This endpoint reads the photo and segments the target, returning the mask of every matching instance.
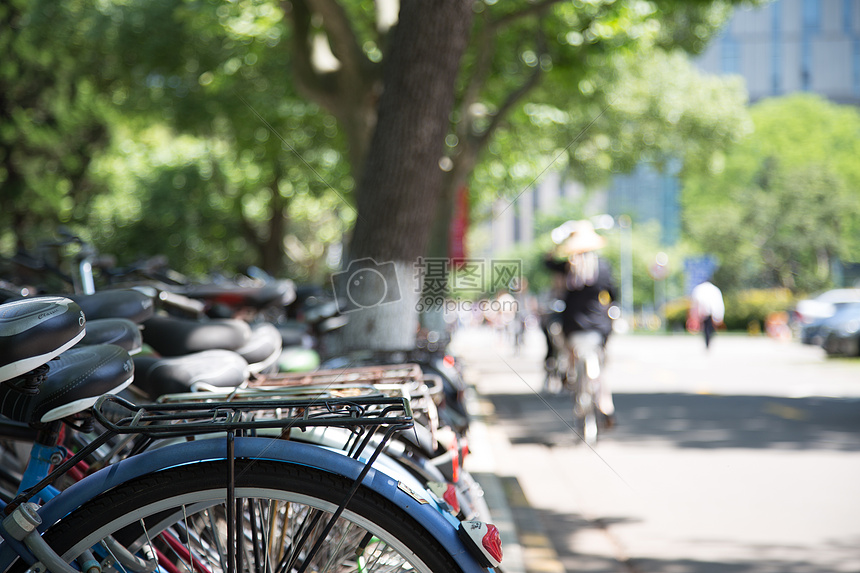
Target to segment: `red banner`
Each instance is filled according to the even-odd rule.
[[[469,222],[469,212],[468,189],[467,185],[462,185],[457,191],[454,198],[454,203],[453,214],[449,232],[449,257],[453,268],[457,268],[463,263],[466,258],[466,247],[465,243]]]

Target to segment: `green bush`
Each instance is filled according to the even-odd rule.
[[[789,311],[794,305],[795,299],[788,289],[758,289],[741,291],[725,295],[726,312],[725,323],[728,330],[747,330],[757,327],[759,332],[763,331],[766,318],[770,313]]]
[[[688,296],[670,301],[665,304],[664,309],[668,330],[673,331],[683,330],[685,328],[687,316],[689,311],[690,304]]]

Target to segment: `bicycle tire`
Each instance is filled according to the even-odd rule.
[[[226,555],[220,546],[226,514],[227,466],[224,459],[184,465],[146,475],[124,483],[92,499],[48,529],[44,538],[68,562],[109,535],[133,552],[154,546],[162,552],[158,557],[161,571],[170,570],[169,564],[182,573],[196,570],[195,561],[211,573],[226,571]],[[275,571],[290,573],[304,565],[305,555],[319,533],[315,515],[321,515],[323,524],[354,485],[350,480],[321,470],[293,463],[263,460],[236,460],[235,475],[236,498],[243,499],[239,546],[255,531],[242,550],[237,551],[244,566],[235,570],[265,573]],[[326,571],[371,573],[375,571],[462,572],[449,552],[406,512],[376,492],[360,487],[318,552],[306,566],[307,571]],[[170,555],[163,532],[185,541],[190,549],[190,568],[175,549]],[[296,551],[286,552],[290,542],[301,538],[309,531],[310,538]],[[260,542],[264,542],[265,556],[258,555]],[[305,523],[304,529],[287,529],[298,525]],[[117,570],[107,567],[105,573]],[[275,516],[278,522],[266,518]]]
[[[599,427],[596,397],[593,386],[593,381],[587,374],[584,361],[578,360],[575,365],[575,374],[572,394],[574,426],[580,437],[587,445],[593,445],[597,443],[599,431]]]

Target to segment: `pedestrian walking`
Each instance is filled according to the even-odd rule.
[[[725,308],[721,290],[715,285],[709,281],[705,281],[694,287],[691,293],[690,318],[695,329],[696,325],[703,332],[704,336],[706,349],[709,348],[717,326],[723,324]]]

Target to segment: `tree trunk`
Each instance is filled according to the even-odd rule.
[[[418,258],[424,256],[445,174],[439,166],[453,102],[453,93],[461,56],[467,44],[472,14],[471,3],[463,0],[402,0],[400,17],[385,64],[384,90],[380,100],[378,120],[357,191],[358,214],[349,254],[350,263],[336,278],[336,291],[351,312],[344,343],[351,348],[402,349],[413,347],[418,324],[417,304],[421,288],[420,275],[415,271]]]
[[[283,277],[286,271],[284,247],[284,238],[287,229],[288,205],[288,200],[280,196],[276,181],[271,189],[272,197],[270,201],[270,217],[268,223],[268,233],[262,238],[259,247],[262,269],[272,276]]]

